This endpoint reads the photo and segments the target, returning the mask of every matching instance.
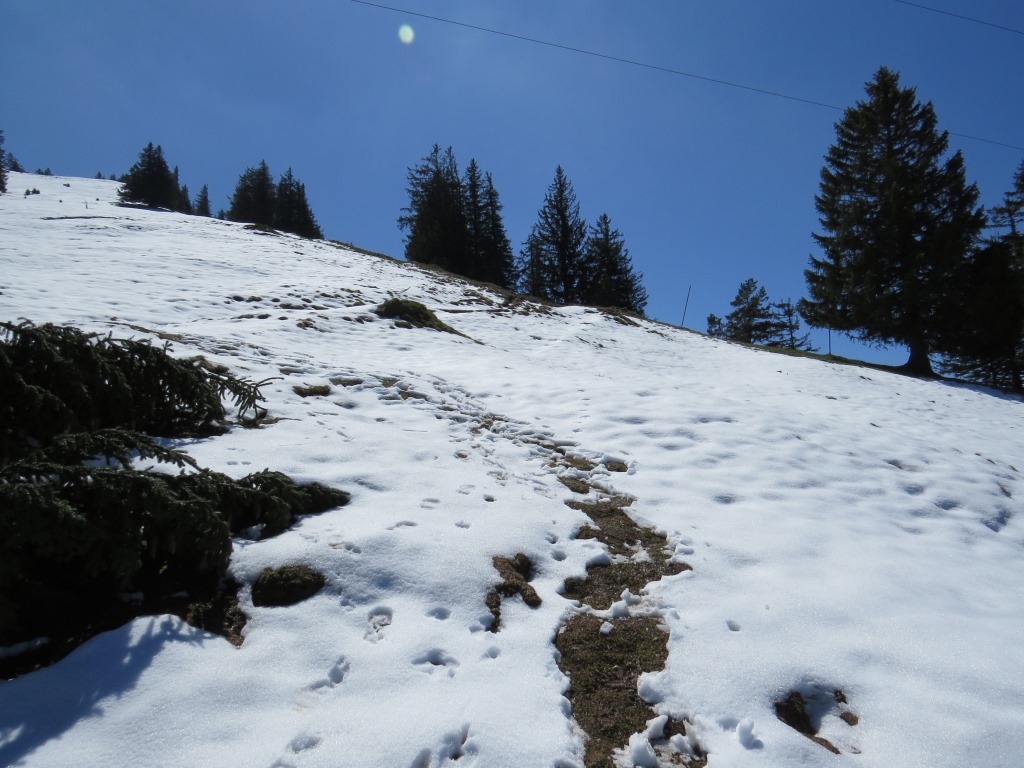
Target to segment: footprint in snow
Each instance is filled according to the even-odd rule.
[[[320,690],[326,688],[332,688],[342,682],[350,669],[350,665],[344,656],[340,656],[336,662],[328,671],[326,677],[317,681],[310,686],[310,690]]]
[[[367,619],[369,628],[363,637],[371,642],[377,642],[383,638],[383,630],[392,623],[393,615],[393,610],[386,606],[377,606],[370,611]]]
[[[413,658],[413,663],[423,671],[432,674],[442,669],[446,670],[449,677],[455,676],[455,669],[460,664],[456,659],[441,648],[433,648]]]
[[[441,621],[446,620],[450,617],[451,613],[449,609],[442,607],[437,607],[428,611],[426,615]]]
[[[433,509],[440,503],[440,499],[434,498],[427,498],[422,500],[420,507],[426,509]]]
[[[406,520],[402,520],[393,525],[388,527],[386,530],[394,530],[399,528],[410,527],[416,527],[417,523],[413,521]]]

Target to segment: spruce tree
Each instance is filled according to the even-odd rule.
[[[290,167],[277,183],[276,198],[275,228],[287,232],[311,239],[323,239],[323,234],[316,221],[308,202],[304,184],[294,177]]]
[[[585,281],[583,270],[585,259],[586,225],[579,213],[579,206],[571,183],[560,165],[556,169],[555,177],[548,190],[529,238],[521,254],[522,273],[527,276],[528,290],[531,294],[564,304],[581,302],[581,282]]]
[[[647,294],[642,284],[642,276],[634,271],[621,233],[612,227],[608,215],[603,213],[591,228],[585,250],[585,268],[581,281],[585,288],[584,303],[604,307],[616,307],[642,315],[647,302]]]
[[[4,134],[2,130],[0,130],[0,193],[4,193],[7,192],[7,163],[4,148]]]
[[[962,298],[958,317],[948,330],[943,340],[942,372],[990,386],[1021,391],[1024,387],[1024,163],[1020,163],[1013,180],[1013,188],[1005,194],[1001,204],[991,209],[991,227],[1005,231],[974,252],[960,271],[957,280]]]
[[[513,288],[517,280],[514,256],[511,243],[506,233],[501,213],[503,207],[498,192],[494,186],[491,174],[487,172],[485,178],[483,201],[483,226],[481,242],[481,259],[484,266],[481,279],[505,288]]]
[[[200,190],[193,204],[193,213],[198,216],[211,217],[211,212],[208,187],[205,183]]]
[[[991,213],[991,223],[996,227],[1009,228],[1009,234],[1003,237],[1009,237],[1011,244],[1020,250],[1024,236],[1024,160],[1018,167],[1014,177],[1012,190],[1006,193],[1001,204],[992,208]]]
[[[123,186],[119,192],[119,199],[123,202],[139,203],[148,207],[178,210],[180,202],[180,191],[174,174],[169,168],[160,145],[154,146],[151,141],[140,153],[138,162],[122,177]]]
[[[265,161],[262,160],[256,168],[247,168],[239,178],[226,216],[231,221],[252,223],[273,228],[276,208],[276,189],[273,178]]]
[[[741,283],[736,296],[731,303],[733,310],[726,316],[721,332],[723,338],[750,344],[765,344],[776,338],[779,331],[779,324],[765,288],[761,287],[755,279],[749,278]]]
[[[808,351],[818,351],[811,345],[809,333],[801,333],[800,318],[797,306],[790,298],[785,301],[773,304],[771,308],[775,322],[774,334],[764,342],[766,345],[786,349]]]
[[[484,224],[483,191],[483,178],[475,158],[471,158],[466,170],[462,185],[463,197],[463,207],[466,225],[466,276],[479,280],[484,270],[482,251]]]
[[[935,352],[957,302],[956,274],[977,238],[984,223],[976,186],[966,183],[963,159],[959,152],[944,160],[948,145],[948,133],[938,131],[933,105],[918,103],[914,89],[900,87],[898,74],[883,67],[867,85],[868,99],[848,109],[836,127],[837,140],[827,154],[816,204],[824,233],[812,235],[824,253],[820,259],[812,256],[805,274],[811,298],[800,301],[800,312],[811,326],[832,328],[869,342],[902,344],[909,348],[908,372],[930,374],[930,353]]]
[[[463,188],[454,154],[450,146],[443,154],[436,143],[429,154],[407,172],[409,203],[398,220],[399,227],[407,232],[405,254],[407,260],[436,265],[460,274],[465,274],[468,266],[467,233]]]
[[[1002,237],[980,248],[959,270],[958,280],[963,296],[956,323],[944,336],[941,368],[944,373],[988,386],[1017,391],[1024,389],[1024,262],[1010,237]]]
[[[466,222],[466,276],[508,288],[515,284],[514,258],[501,216],[502,206],[490,172],[482,176],[475,159],[471,159],[466,171],[462,186],[464,199],[463,204]]]

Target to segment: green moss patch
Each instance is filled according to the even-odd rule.
[[[301,397],[325,396],[331,393],[331,385],[321,384],[319,385],[297,385],[293,386],[293,391]]]
[[[374,313],[383,319],[396,319],[396,325],[409,328],[415,327],[422,328],[428,328],[469,338],[442,321],[431,310],[421,303],[408,299],[390,298],[374,309]]]

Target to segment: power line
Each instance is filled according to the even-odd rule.
[[[713,78],[684,71],[630,59],[485,27],[414,11],[385,5],[365,0],[350,0],[355,3],[474,30],[535,44],[652,70],[743,90],[836,111],[843,112],[844,108],[823,102],[725,80]],[[1024,146],[1021,146],[950,131],[951,136],[989,144],[1024,152]],[[909,5],[917,5],[903,0],[893,0],[897,2],[905,2]],[[936,10],[921,6],[917,6],[929,10]]]
[[[906,0],[892,0],[895,2],[939,14],[945,15],[956,18],[991,27],[1020,35],[1024,35],[1024,31],[975,18],[935,8]]]
[[[724,80],[705,76],[661,66],[548,41],[426,14],[393,7],[363,0],[350,0],[356,3],[427,19],[523,41],[621,63],[735,88],[843,112],[841,107],[813,100]]]

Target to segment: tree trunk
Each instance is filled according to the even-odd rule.
[[[910,343],[910,355],[908,361],[902,368],[903,371],[914,376],[929,377],[934,377],[935,375],[930,362],[928,345],[924,340]]]

